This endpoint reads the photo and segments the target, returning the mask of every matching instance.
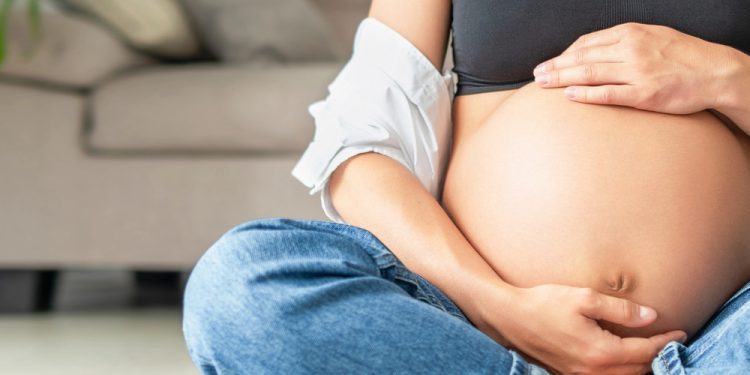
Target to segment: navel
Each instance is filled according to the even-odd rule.
[[[610,277],[605,280],[605,286],[607,290],[613,293],[622,294],[628,293],[633,291],[634,287],[634,282],[633,277],[628,275],[624,272],[614,272]]]

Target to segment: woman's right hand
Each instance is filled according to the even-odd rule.
[[[501,298],[492,298],[492,294],[484,294],[478,321],[473,322],[480,330],[504,346],[521,351],[531,359],[562,373],[589,374],[643,374],[649,372],[651,362],[662,348],[671,341],[684,341],[687,337],[684,331],[673,331],[647,338],[621,338],[603,329],[597,323],[598,319],[629,327],[642,327],[655,322],[656,313],[653,309],[622,299],[599,293],[591,289],[549,284],[530,288],[513,288],[505,293],[496,293]]]

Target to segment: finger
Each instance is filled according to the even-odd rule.
[[[564,92],[567,97],[572,100],[583,103],[611,105],[619,105],[632,107],[636,107],[637,103],[641,102],[640,96],[644,94],[643,89],[639,89],[634,85],[629,85],[624,85],[583,86],[571,86],[566,88]]]
[[[621,40],[626,33],[639,29],[642,25],[638,23],[630,22],[621,24],[605,29],[582,35],[562,53],[566,53],[581,48],[594,46],[609,45],[617,43]]]
[[[541,74],[536,77],[536,81],[544,87],[561,87],[573,85],[588,85],[619,84],[626,83],[631,76],[627,74],[629,72],[623,63],[595,63],[572,67]]]
[[[585,47],[569,52],[564,53],[537,66],[534,70],[534,76],[538,74],[585,64],[601,62],[623,62],[622,50],[608,46],[594,46],[592,47]]]
[[[658,353],[671,341],[684,341],[686,337],[685,333],[681,331],[673,331],[663,334],[653,336],[649,338],[621,338],[607,331],[603,331],[601,336],[593,347],[599,349],[589,353],[586,360],[607,371],[595,371],[595,373],[620,373],[621,370],[632,373],[643,373],[648,372],[651,363]]]
[[[671,331],[666,333],[646,338],[625,338],[621,339],[622,347],[619,352],[625,363],[650,363],[667,344],[673,341],[684,342],[688,336],[682,331]]]
[[[657,316],[656,311],[648,307],[642,306],[627,300],[610,296],[603,294],[594,292],[586,295],[585,299],[580,307],[580,312],[585,316],[595,320],[603,320],[628,327],[642,327],[654,322]]]

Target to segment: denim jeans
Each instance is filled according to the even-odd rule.
[[[408,269],[369,231],[352,226],[330,222],[281,219],[268,219],[246,223],[233,229],[219,239],[200,260],[191,274],[185,292],[183,330],[191,358],[204,374],[327,374],[349,373],[547,374],[544,370],[525,361],[519,354],[500,345],[477,329],[442,291]],[[747,328],[750,323],[750,284],[727,302],[698,338],[686,347],[676,342],[668,344],[652,364],[656,374],[710,373],[750,373],[750,339]]]

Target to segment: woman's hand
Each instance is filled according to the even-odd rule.
[[[565,94],[572,100],[584,103],[619,105],[658,112],[674,114],[689,114],[717,106],[717,101],[725,84],[723,77],[733,73],[733,49],[723,45],[706,41],[665,26],[634,23],[626,23],[582,36],[560,55],[539,65],[534,71],[537,82],[546,88],[567,87]]]
[[[629,327],[642,327],[653,323],[657,317],[655,311],[626,300],[604,295],[590,289],[555,285],[543,285],[531,288],[516,288],[511,299],[491,299],[483,301],[482,320],[477,327],[504,346],[522,351],[529,357],[563,373],[590,374],[641,374],[649,372],[651,362],[662,348],[670,341],[684,341],[687,336],[683,331],[674,331],[647,338],[621,338],[603,329],[597,323],[598,319]]]

